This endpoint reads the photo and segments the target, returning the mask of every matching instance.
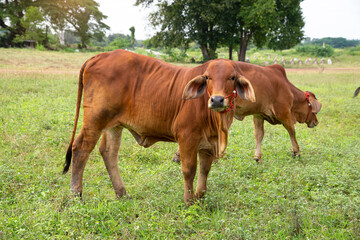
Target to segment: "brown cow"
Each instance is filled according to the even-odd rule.
[[[309,128],[315,127],[318,123],[316,115],[320,110],[322,105],[316,98],[314,94],[310,92],[303,92],[297,88],[287,79],[285,69],[280,65],[274,65],[263,67],[236,61],[237,68],[242,70],[242,74],[250,81],[254,89],[256,98],[256,102],[246,102],[237,97],[236,102],[236,107],[235,118],[239,120],[243,120],[245,116],[252,115],[254,116],[253,120],[255,128],[256,149],[254,159],[258,162],[262,162],[261,149],[261,144],[264,134],[264,119],[271,124],[282,124],[289,133],[292,145],[292,156],[300,156],[299,147],[295,135],[295,129],[294,124],[297,122],[302,123],[306,123]],[[173,161],[179,162],[181,158],[178,151],[173,158]]]
[[[228,130],[232,122],[235,111],[230,106],[234,104],[233,97],[237,93],[243,100],[255,102],[254,92],[249,81],[243,77],[236,64],[229,60],[214,60],[194,68],[187,68],[171,65],[160,60],[145,56],[121,50],[99,54],[85,62],[80,71],[77,103],[75,121],[73,132],[66,158],[64,173],[68,171],[73,155],[71,177],[71,188],[75,195],[82,196],[82,179],[84,168],[90,153],[95,146],[102,133],[100,152],[103,158],[116,195],[120,197],[126,194],[125,186],[121,179],[118,168],[118,153],[123,128],[128,128],[140,146],[148,147],[158,141],[178,142],[181,154],[183,158],[182,165],[184,180],[184,197],[186,202],[190,202],[195,198],[199,198],[203,196],[206,189],[206,182],[213,160],[223,155],[227,145]],[[84,94],[83,106],[84,110],[83,124],[78,137],[74,140],[83,90]],[[196,193],[194,194],[193,185],[197,164],[197,155],[199,155],[200,168]]]

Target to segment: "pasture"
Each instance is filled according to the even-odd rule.
[[[315,129],[308,129],[304,124],[296,124],[297,137],[301,153],[301,158],[292,159],[289,136],[283,126],[266,124],[262,150],[264,162],[261,166],[253,160],[255,143],[252,117],[248,117],[242,122],[234,120],[229,137],[229,143],[226,156],[213,165],[208,180],[208,191],[203,201],[189,207],[183,202],[183,179],[180,165],[170,161],[177,145],[173,143],[157,143],[152,147],[146,149],[139,146],[128,131],[124,131],[119,156],[119,166],[121,174],[132,200],[116,199],[105,167],[97,148],[92,152],[84,173],[83,201],[71,198],[70,185],[70,174],[62,175],[62,169],[74,122],[78,79],[78,72],[83,62],[94,53],[61,53],[11,49],[0,49],[0,239],[360,239],[360,97],[352,98],[355,89],[360,86],[360,71],[358,67],[326,69],[321,72],[317,70],[288,70],[288,78],[298,88],[314,92],[323,106],[318,116],[319,124]]]

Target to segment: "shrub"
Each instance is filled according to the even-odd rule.
[[[167,49],[165,53],[168,54],[162,56],[165,61],[170,62],[185,62],[188,57],[188,56],[185,51],[176,49]]]
[[[347,50],[348,54],[354,56],[359,56],[360,54],[360,45],[357,45],[359,46],[348,48]]]
[[[334,48],[328,45],[327,46],[311,45],[303,45],[301,46],[296,47],[296,52],[303,54],[307,54],[312,56],[321,57],[331,57],[334,53]]]
[[[70,47],[65,47],[60,51],[63,52],[75,52],[75,49]]]
[[[35,48],[38,50],[43,51],[47,50],[46,49],[43,45],[39,44],[37,44]]]

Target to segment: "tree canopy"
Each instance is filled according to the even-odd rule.
[[[300,42],[303,36],[302,30],[304,23],[300,6],[301,0],[211,0],[166,0],[154,2],[153,0],[137,0],[136,5],[148,6],[154,3],[157,7],[157,10],[150,14],[150,21],[152,25],[160,29],[154,36],[154,42],[160,45],[171,47],[187,47],[190,41],[194,41],[198,42],[201,48],[204,60],[216,58],[215,50],[220,45],[229,46],[230,50],[234,47],[237,51],[239,60],[244,61],[247,47],[250,42],[254,43],[258,47],[266,46],[272,49],[282,50],[294,46]]]
[[[91,38],[103,39],[104,35],[104,31],[110,28],[102,21],[107,18],[99,9],[99,4],[93,0],[54,0],[50,1],[44,0],[0,0],[0,25],[1,29],[4,33],[0,43],[3,46],[15,46],[20,44],[17,40],[31,38],[35,40],[39,40],[39,36],[45,35],[44,33],[45,29],[43,25],[49,25],[56,31],[62,32],[66,29],[71,29],[75,34],[81,38],[82,46],[84,48]]]

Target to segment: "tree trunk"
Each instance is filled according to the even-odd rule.
[[[65,31],[64,30],[60,30],[58,34],[59,38],[60,45],[65,45]]]
[[[229,60],[232,60],[232,56],[233,46],[234,45],[230,44],[229,49]]]
[[[247,43],[244,43],[240,45],[240,49],[238,53],[238,61],[243,61],[244,63],[245,59],[247,46]]]
[[[206,44],[201,44],[200,46],[202,53],[203,57],[203,61],[205,62],[210,60],[210,56],[209,51]]]
[[[209,50],[209,55],[210,59],[209,60],[218,58],[216,56],[216,49],[212,47],[210,47]]]
[[[242,61],[245,62],[245,59],[247,47],[248,41],[247,37],[247,33],[245,32],[240,39],[240,44],[238,54],[238,61]]]

